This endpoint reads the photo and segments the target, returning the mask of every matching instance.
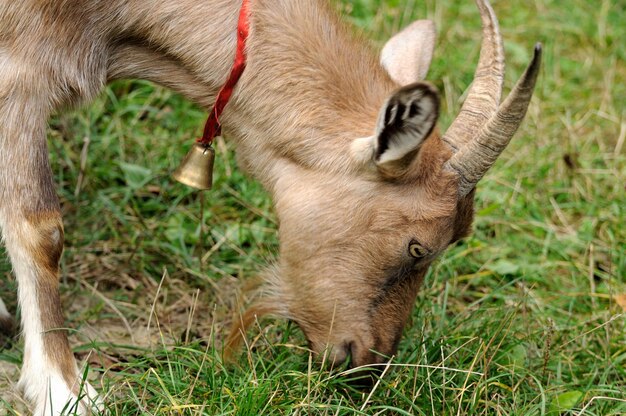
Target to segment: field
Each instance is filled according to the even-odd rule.
[[[528,114],[515,139],[477,189],[475,233],[447,251],[430,270],[396,355],[372,389],[357,390],[348,383],[349,371],[319,366],[308,352],[303,335],[293,323],[263,318],[248,335],[248,343],[238,365],[222,364],[221,342],[235,313],[246,305],[245,289],[253,284],[256,273],[277,254],[276,220],[269,197],[259,184],[237,170],[232,143],[219,142],[214,190],[200,194],[174,182],[169,176],[204,123],[206,112],[173,93],[142,81],[114,83],[92,106],[54,117],[49,128],[49,146],[64,214],[66,242],[62,264],[63,300],[76,358],[89,364],[88,377],[104,396],[111,415],[301,415],[559,415],[626,415],[626,44],[626,4],[623,0],[495,1],[507,53],[507,90],[519,77],[537,40],[544,44],[544,64]],[[416,18],[430,17],[437,23],[439,38],[428,79],[442,91],[442,131],[450,123],[472,78],[479,51],[481,21],[471,0],[342,0],[336,7],[378,47],[395,31]],[[7,340],[0,351],[0,415],[28,414],[15,387],[24,344]],[[10,310],[16,312],[15,284],[5,255],[0,258],[0,291]]]

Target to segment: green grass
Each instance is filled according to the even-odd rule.
[[[63,298],[77,358],[90,362],[90,377],[106,398],[111,414],[257,415],[262,414],[364,415],[379,414],[448,415],[626,415],[626,317],[615,299],[626,292],[626,50],[626,5],[622,0],[584,1],[539,0],[531,2],[495,2],[507,52],[507,88],[519,77],[537,40],[544,43],[544,67],[525,122],[507,151],[477,189],[475,234],[447,251],[428,274],[396,358],[374,389],[354,390],[346,381],[349,375],[323,367],[312,360],[299,329],[283,321],[264,320],[255,328],[239,366],[224,367],[220,358],[221,340],[234,311],[246,301],[242,291],[277,251],[276,220],[267,193],[237,169],[230,143],[220,143],[214,190],[201,195],[173,182],[169,175],[203,125],[205,113],[173,93],[143,82],[116,82],[90,107],[54,118],[50,130],[50,149],[64,213],[67,246],[63,259]],[[473,1],[359,0],[340,4],[347,17],[378,43],[413,18],[428,16],[436,21],[440,34],[429,78],[443,93],[442,128],[449,123],[472,76],[479,49],[480,23]],[[24,404],[13,386],[24,346],[17,342],[0,352],[0,414],[24,414]],[[9,263],[0,262],[0,289],[11,310],[16,308]]]

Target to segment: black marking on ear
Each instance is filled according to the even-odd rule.
[[[390,105],[386,107],[384,122],[385,127],[386,126],[390,124],[390,121],[392,117],[392,112],[394,109],[394,107]]]
[[[406,118],[405,116],[405,112],[406,108],[405,104],[401,102],[399,102],[395,105],[397,105],[396,116],[395,124],[397,124]]]
[[[421,114],[421,110],[419,106],[415,103],[411,103],[409,113],[409,118],[412,118]]]
[[[388,128],[384,128],[379,134],[378,139],[378,145],[376,155],[377,161],[383,153],[388,149],[390,140],[389,136],[394,134],[395,132]]]
[[[378,128],[378,140],[375,157],[378,162],[384,153],[391,149],[396,147],[399,158],[417,149],[426,137],[428,137],[434,128],[439,112],[439,100],[436,90],[428,84],[422,83],[416,83],[404,87],[395,92],[388,101]]]

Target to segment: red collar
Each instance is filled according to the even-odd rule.
[[[218,93],[216,100],[212,108],[205,126],[203,136],[197,142],[207,146],[210,146],[216,136],[221,135],[221,124],[219,119],[233,92],[234,88],[239,80],[246,66],[246,55],[245,46],[249,31],[248,11],[249,7],[249,0],[242,0],[237,29],[237,47],[235,59],[229,78]]]

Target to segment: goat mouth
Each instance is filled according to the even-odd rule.
[[[357,358],[357,345],[353,341],[346,344],[347,351],[349,351],[348,369],[353,371],[349,371],[349,375],[346,381],[351,388],[362,391],[372,388],[382,375],[382,370],[380,366],[358,365],[354,362]]]

